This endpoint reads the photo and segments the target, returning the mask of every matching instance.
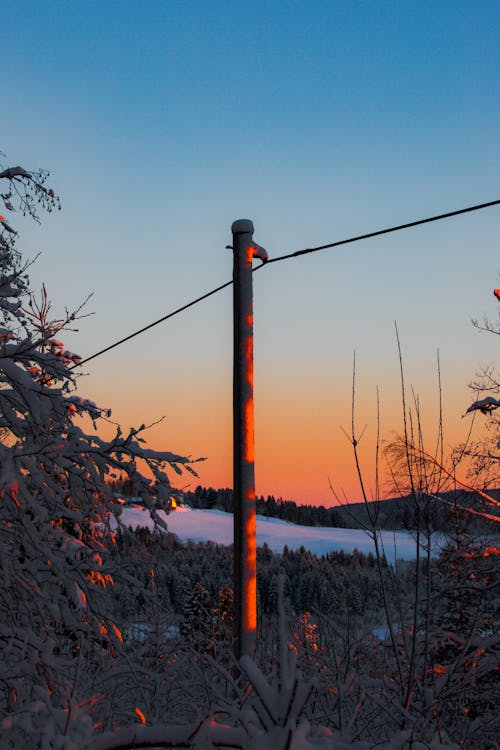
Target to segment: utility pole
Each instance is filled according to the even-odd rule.
[[[268,259],[267,252],[253,241],[253,224],[251,220],[241,219],[232,223],[233,245],[233,311],[234,333],[233,370],[233,468],[234,558],[234,653],[237,660],[246,655],[252,656],[255,650],[257,626],[256,585],[256,526],[254,460],[253,352],[253,304],[252,259],[258,257],[264,262]]]

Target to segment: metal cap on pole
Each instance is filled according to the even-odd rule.
[[[256,529],[254,459],[253,357],[253,304],[252,261],[255,256],[267,261],[267,252],[253,242],[253,222],[244,218],[232,223],[233,245],[233,310],[234,332],[233,387],[233,456],[234,498],[233,502],[234,522],[234,651],[237,660],[246,655],[254,655],[257,627],[256,589]]]

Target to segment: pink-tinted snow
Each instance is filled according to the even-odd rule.
[[[281,553],[286,544],[291,551],[301,546],[318,556],[341,550],[349,554],[356,549],[365,554],[374,552],[373,540],[363,530],[301,526],[278,519],[257,515],[257,543],[259,547],[265,543],[275,552]],[[183,541],[191,540],[197,542],[210,541],[223,545],[233,544],[233,515],[217,510],[201,510],[184,507],[167,515],[160,511],[161,517],[165,520],[170,531],[175,534]],[[397,559],[413,559],[415,555],[415,542],[411,534],[405,531],[383,531],[379,533],[387,560],[393,562]],[[152,528],[152,522],[147,511],[140,507],[122,508],[121,520],[128,527],[146,526]]]

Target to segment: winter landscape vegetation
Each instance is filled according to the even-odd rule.
[[[500,291],[486,224],[498,215],[499,201],[478,192],[493,185],[491,69],[498,8],[461,2],[415,7],[364,3],[158,2],[12,4],[3,10],[3,48],[13,63],[10,99],[4,94],[5,143],[0,160],[0,750],[141,750],[147,748],[260,750],[499,750],[500,384],[495,358],[500,335]],[[310,238],[296,225],[311,213],[310,233],[322,214],[339,222],[348,200],[358,233],[359,202],[377,203],[373,227],[395,224],[378,216],[378,194],[411,194],[416,218],[432,215],[416,197],[427,194],[433,207],[445,184],[458,221],[474,221],[474,229],[446,240],[446,222],[434,215],[437,239],[426,257],[418,234],[403,284],[394,285],[401,248],[320,274],[293,276],[283,262],[256,317],[269,383],[256,372],[258,493],[249,500],[256,512],[256,646],[238,658],[234,525],[239,499],[227,480],[228,422],[213,382],[230,395],[231,385],[212,362],[223,355],[197,321],[183,330],[182,360],[168,342],[146,348],[139,334],[125,358],[119,338],[110,370],[101,369],[104,329],[138,328],[165,291],[158,310],[175,309],[185,280],[194,297],[220,261],[203,259],[209,244],[223,245],[210,223],[215,204],[230,224],[240,209],[239,193],[267,219],[266,235],[312,253]],[[391,343],[397,374],[389,389],[398,409],[398,428],[383,430],[384,402],[377,388],[371,407],[363,395],[363,369],[353,356],[348,323],[363,334],[373,373],[387,356],[378,314],[401,302],[410,312],[416,341],[403,339],[391,316]],[[343,447],[332,438],[324,374],[344,349],[349,348],[349,375],[333,389]],[[473,307],[467,330],[486,341],[493,362],[477,362],[453,320]],[[157,389],[148,383],[148,368],[164,378],[175,429],[164,432]],[[168,222],[177,228],[172,256],[162,246],[153,264],[147,250]],[[433,372],[418,346],[435,335],[449,338]],[[116,422],[113,398],[126,400],[134,419],[146,403],[147,415],[130,428]],[[196,230],[196,249],[181,266],[179,240],[187,226]],[[425,398],[409,383],[407,363],[425,374]],[[32,249],[49,227],[56,246],[39,258]],[[93,311],[88,280],[113,303]],[[446,393],[449,371],[464,385],[462,401]],[[59,159],[51,173],[37,167],[37,149]],[[467,253],[469,274],[458,294],[456,269]],[[328,475],[319,479],[310,468],[327,456]],[[185,148],[196,167],[178,168]],[[456,414],[461,429],[446,431],[450,413]],[[70,224],[59,210],[69,193]],[[265,326],[280,334],[262,344]],[[195,298],[189,316],[204,316]],[[78,289],[76,304],[60,307]]]

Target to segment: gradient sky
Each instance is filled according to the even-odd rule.
[[[95,313],[64,338],[66,345],[84,357],[231,278],[230,227],[234,218],[252,218],[257,241],[275,255],[499,198],[499,10],[497,2],[413,2],[227,1],[29,2],[4,0],[1,13],[3,102],[1,149],[7,163],[51,169],[51,185],[62,196],[63,212],[44,218],[42,228],[14,219],[23,233],[19,245],[29,257],[43,253],[31,270],[35,287],[46,281],[55,311],[74,306],[93,291],[88,310]],[[380,392],[383,435],[402,428],[395,320],[400,331],[407,381],[418,393],[428,439],[435,435],[437,395],[436,354],[440,350],[447,448],[461,438],[470,422],[461,418],[470,400],[467,386],[478,367],[495,361],[497,340],[472,328],[470,318],[498,315],[492,289],[499,284],[498,248],[500,208],[495,208],[271,266],[254,277],[255,320],[256,490],[311,503],[333,504],[329,482],[352,499],[359,498],[350,448],[339,426],[349,430],[353,350],[357,357],[358,423],[368,426],[362,445],[368,480],[372,477],[376,387]],[[200,468],[201,484],[231,486],[232,300],[230,288],[180,316],[88,364],[79,391],[108,407],[124,426],[167,418],[150,431],[150,445],[208,459]]]

